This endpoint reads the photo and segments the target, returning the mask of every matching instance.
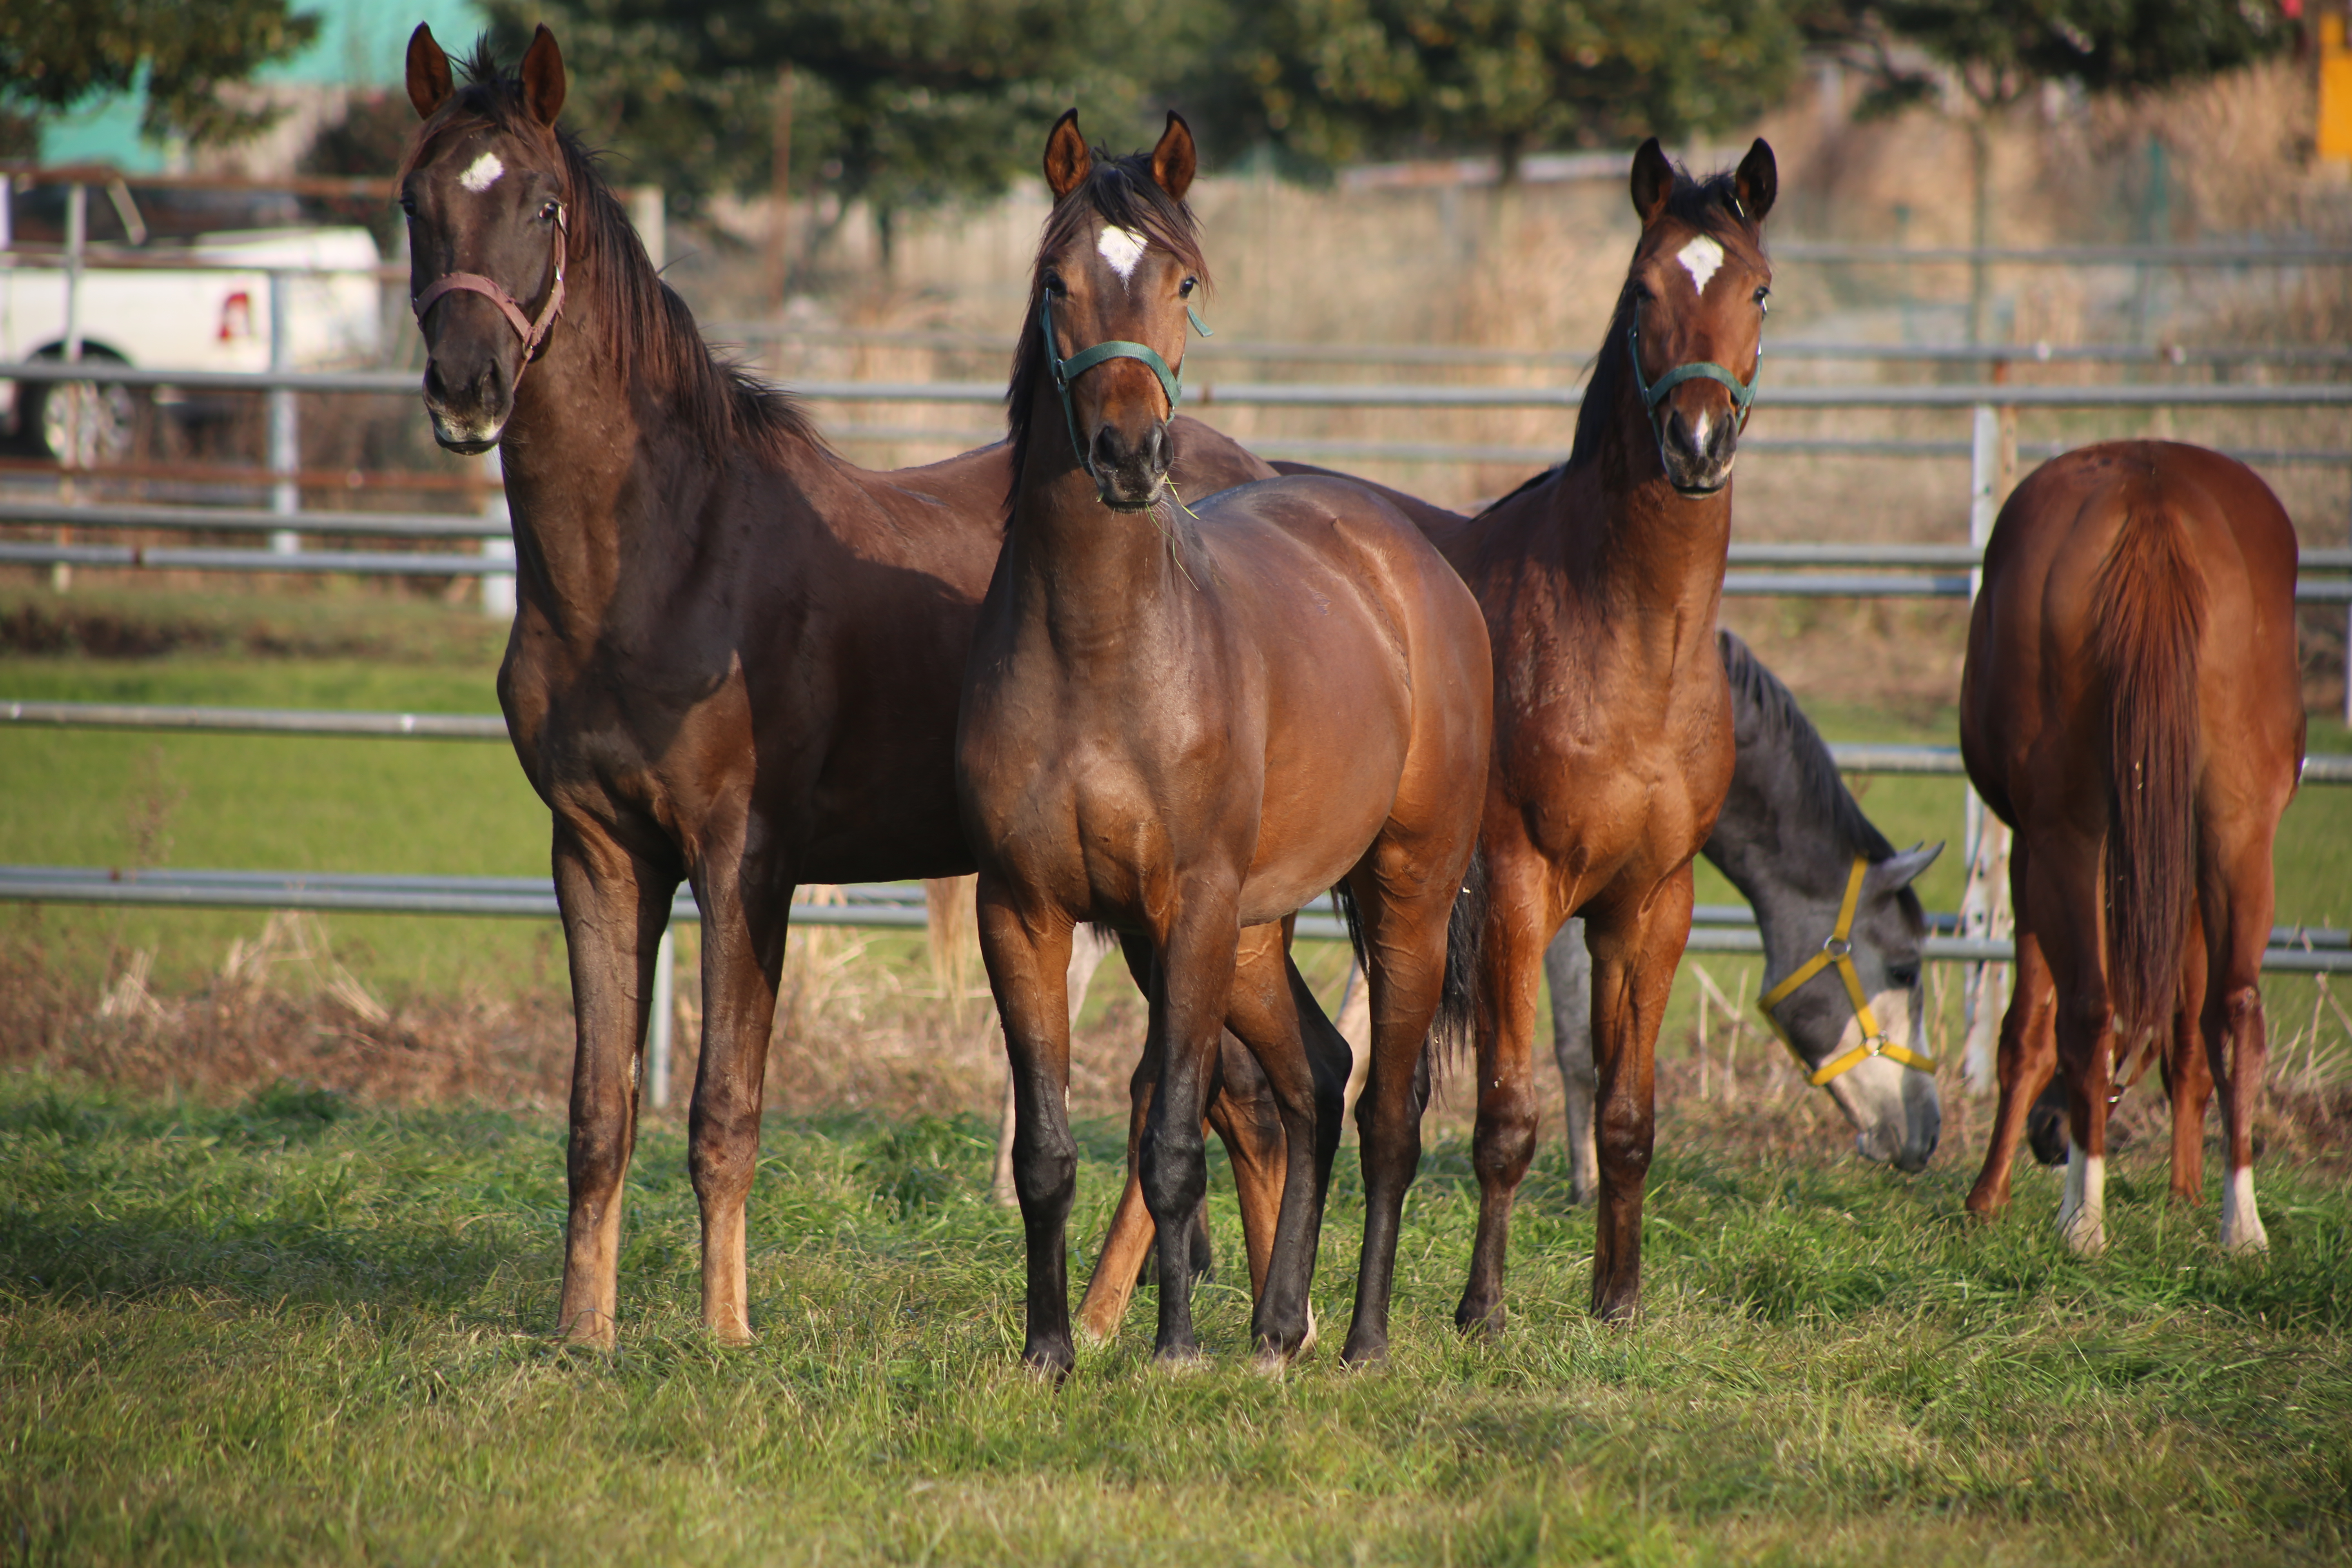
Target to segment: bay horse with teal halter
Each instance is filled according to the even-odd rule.
[[[1168,493],[1168,439],[1191,305],[1207,273],[1184,195],[1195,169],[1191,132],[1175,115],[1151,154],[1113,159],[1090,150],[1069,114],[1053,129],[1044,163],[1054,198],[1008,399],[1017,471],[1004,546],[972,646],[957,743],[966,835],[980,857],[979,932],[1012,1059],[1017,1107],[1013,1163],[1027,1245],[1025,1361],[1056,1373],[1073,1364],[1066,1247],[1077,1153],[1067,1123],[1068,1018],[1062,987],[1075,925],[1108,922],[1148,952],[1149,1041],[1160,1068],[1139,1153],[1143,1194],[1160,1235],[1190,1235],[1206,1187],[1201,1123],[1225,1019],[1255,1055],[1281,1109],[1287,1153],[1274,1254],[1251,1328],[1260,1355],[1287,1357],[1307,1343],[1312,1270],[1346,1066],[1345,1048],[1283,964],[1286,918],[1338,883],[1353,897],[1373,993],[1372,1067],[1361,1112],[1368,1215],[1346,1357],[1381,1356],[1401,1205],[1418,1161],[1423,1053],[1448,985],[1465,1002],[1468,979],[1448,933],[1474,856],[1492,708],[1487,647],[1475,601],[1409,519],[1362,488],[1330,479],[1275,479],[1200,498]],[[1160,1248],[1159,1355],[1193,1357],[1189,1247]]]
[[[680,880],[690,881],[702,913],[703,1036],[689,1124],[689,1163],[702,1220],[701,1319],[721,1341],[747,1340],[751,1323],[744,1222],[757,1154],[770,1032],[794,889],[799,884],[950,876],[975,868],[955,806],[956,709],[978,606],[998,557],[1013,467],[1003,445],[920,468],[877,474],[840,458],[797,405],[712,355],[683,302],[662,283],[591,156],[558,122],[567,82],[554,36],[541,26],[514,72],[478,53],[462,87],[427,27],[408,45],[406,90],[423,121],[398,179],[410,237],[413,300],[428,354],[424,397],[437,441],[459,453],[499,447],[516,540],[517,612],[498,689],[519,762],[552,816],[551,859],[576,1012],[560,1331],[590,1345],[614,1342],[623,1179],[634,1147],[642,1050],[657,946]],[[1271,472],[1213,429],[1180,418],[1164,434],[1171,473],[1201,494]]]

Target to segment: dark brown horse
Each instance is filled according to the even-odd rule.
[[[2221,1086],[2228,1163],[2220,1235],[2225,1249],[2266,1247],[2252,1186],[2251,1122],[2267,1054],[2259,973],[2273,915],[2273,840],[2298,783],[2305,735],[2294,627],[2295,531],[2273,493],[2242,463],[2199,447],[2164,442],[2119,442],[2076,449],[2037,468],[2005,503],[1987,546],[1982,588],[1972,616],[1961,700],[1962,751],[1970,778],[1989,806],[2016,831],[2010,872],[2017,924],[2017,987],[2000,1036],[1997,1126],[1968,1207],[1983,1215],[2006,1207],[2013,1157],[2028,1108],[2056,1068],[2064,1072],[2070,1149],[2058,1227],[2077,1252],[2102,1250],[2106,1116],[2136,1056],[2161,1059],[2174,1113],[2172,1193],[2201,1202],[2203,1125],[2208,1095]]]
[[[662,284],[588,154],[555,124],[566,82],[554,37],[541,27],[515,75],[478,58],[463,89],[423,26],[408,46],[407,91],[424,121],[401,177],[427,365],[424,393],[437,439],[459,452],[500,446],[517,543],[518,611],[499,688],[520,762],[553,814],[553,871],[569,952],[577,1027],[569,1148],[570,1206],[560,1327],[571,1339],[613,1343],[622,1180],[634,1143],[641,1050],[656,946],[680,879],[690,880],[703,914],[704,1032],[690,1121],[690,1167],[703,1217],[703,1322],[723,1340],[749,1337],[743,1213],[755,1163],[767,1047],[792,895],[796,884],[949,875],[974,868],[955,808],[955,708],[978,605],[999,552],[1013,466],[1003,446],[899,474],[866,472],[831,453],[796,405],[712,359],[683,303]],[[1215,432],[1181,419],[1169,431],[1172,463],[1188,491],[1205,492],[1270,471]]]
[[[1672,167],[1653,139],[1635,154],[1630,186],[1642,233],[1579,414],[1570,458],[1447,538],[1444,552],[1479,598],[1492,637],[1496,724],[1481,843],[1489,881],[1477,1023],[1479,1100],[1473,1155],[1482,1197],[1468,1283],[1456,1315],[1465,1329],[1501,1330],[1507,1215],[1538,1141],[1532,1054],[1544,949],[1567,919],[1582,914],[1591,956],[1600,1184],[1591,1303],[1597,1315],[1622,1318],[1638,1306],[1643,1188],[1654,1145],[1654,1044],[1690,923],[1693,858],[1706,843],[1729,787],[1734,758],[1732,707],[1714,638],[1731,521],[1731,477],[1740,426],[1759,374],[1769,271],[1760,229],[1777,192],[1774,155],[1758,140],[1734,174],[1697,181]]]
[[[959,731],[959,781],[969,836],[980,854],[980,935],[1013,1059],[1018,1101],[1014,1165],[1028,1247],[1026,1361],[1056,1372],[1073,1363],[1065,1253],[1076,1152],[1066,1123],[1067,1021],[1062,981],[1075,923],[1106,921],[1150,944],[1150,1037],[1161,1068],[1139,1156],[1145,1197],[1161,1236],[1188,1235],[1206,1188],[1201,1123],[1225,1017],[1264,1068],[1282,1113],[1287,1154],[1274,1257],[1252,1325],[1261,1355],[1292,1354],[1305,1342],[1318,1229],[1345,1072],[1328,1026],[1288,981],[1283,920],[1337,882],[1352,891],[1373,988],[1374,1058],[1363,1112],[1368,1217],[1348,1358],[1381,1355],[1400,1208],[1419,1156],[1417,1077],[1449,969],[1448,926],[1474,855],[1491,700],[1486,645],[1474,600],[1407,518],[1361,488],[1328,479],[1279,479],[1182,502],[1166,493],[1167,424],[1176,406],[1189,301],[1206,274],[1184,195],[1195,167],[1190,132],[1173,116],[1150,158],[1097,158],[1066,116],[1048,141],[1045,169],[1055,195],[1010,395],[1018,479],[1005,544],[974,642]],[[1160,1355],[1193,1356],[1187,1247],[1160,1248]]]

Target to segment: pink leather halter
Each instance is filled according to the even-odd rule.
[[[485,276],[468,272],[446,273],[412,299],[412,311],[420,323],[432,306],[447,294],[463,291],[482,295],[497,305],[523,341],[522,359],[514,379],[518,387],[565,300],[565,268],[568,250],[568,210],[559,202],[556,217],[557,237],[553,244],[553,281],[536,320],[526,317],[520,306],[502,285]]]

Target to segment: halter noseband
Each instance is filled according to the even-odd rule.
[[[1168,400],[1170,418],[1175,416],[1181,398],[1181,367],[1171,369],[1159,353],[1147,344],[1123,340],[1108,340],[1065,357],[1060,356],[1052,321],[1050,289],[1041,295],[1040,325],[1045,356],[1061,402],[1074,452],[1090,477],[1095,477],[1090,457],[1077,429],[1070,385],[1083,373],[1111,360],[1123,358],[1139,361],[1154,373]],[[1184,308],[1191,325],[1205,338],[1213,335],[1189,300]]]
[[[1730,390],[1737,417],[1737,432],[1743,433],[1760,378],[1763,350],[1759,337],[1755,372],[1744,384],[1728,368],[1713,362],[1694,362],[1675,367],[1652,384],[1644,378],[1638,346],[1638,306],[1629,322],[1626,342],[1636,387],[1643,400],[1646,416],[1662,447],[1664,435],[1657,410],[1664,398],[1675,387],[1696,378],[1717,382]]]
[[[1916,1071],[1933,1072],[1936,1064],[1927,1057],[1889,1040],[1878,1024],[1864,993],[1852,956],[1851,932],[1869,862],[1859,854],[1854,859],[1832,931],[1819,952],[1759,999],[1757,1005],[1777,1035],[1795,1053],[1796,1044],[1772,1011],[1814,976],[1833,964],[1843,984],[1864,1037],[1858,1045],[1811,1072],[1808,1082],[1821,1088],[1871,1058],[1883,1056]]]
[[[503,286],[485,276],[468,272],[452,272],[442,276],[412,298],[412,311],[420,324],[433,305],[451,292],[469,292],[481,295],[495,303],[523,342],[522,358],[513,382],[518,386],[561,310],[565,296],[565,268],[568,252],[568,218],[565,205],[557,203],[556,233],[552,245],[553,280],[537,318],[527,318],[521,307]]]

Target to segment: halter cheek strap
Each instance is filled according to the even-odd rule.
[[[1658,416],[1659,405],[1676,386],[1695,379],[1715,380],[1731,392],[1739,433],[1744,431],[1762,371],[1762,347],[1759,340],[1755,373],[1743,384],[1728,368],[1713,362],[1696,362],[1675,366],[1653,384],[1644,378],[1638,344],[1638,311],[1628,324],[1627,346],[1636,386],[1655,435],[1663,445],[1664,434]]]
[[[1171,368],[1156,350],[1143,343],[1122,340],[1107,340],[1064,358],[1060,355],[1052,320],[1050,290],[1041,295],[1040,325],[1045,356],[1063,407],[1073,450],[1090,477],[1093,473],[1091,459],[1076,426],[1070,384],[1087,371],[1109,361],[1122,358],[1139,360],[1152,371],[1163,388],[1171,419],[1181,403],[1181,367]],[[1185,310],[1191,324],[1204,338],[1213,335],[1188,301]]]
[[[1867,1002],[1852,955],[1851,932],[1869,862],[1863,857],[1855,856],[1832,932],[1815,954],[1761,997],[1757,1004],[1776,1034],[1795,1052],[1795,1043],[1773,1010],[1824,969],[1835,966],[1864,1036],[1858,1045],[1811,1072],[1808,1082],[1821,1088],[1871,1058],[1884,1056],[1916,1071],[1932,1072],[1936,1064],[1928,1058],[1886,1037]]]
[[[530,366],[560,312],[565,299],[565,268],[568,252],[568,216],[566,207],[558,203],[555,237],[552,247],[553,279],[536,320],[527,316],[510,293],[494,279],[471,272],[452,272],[442,276],[412,298],[412,311],[420,323],[436,302],[451,293],[468,292],[481,295],[495,303],[523,342],[522,360],[514,378],[517,385]]]

